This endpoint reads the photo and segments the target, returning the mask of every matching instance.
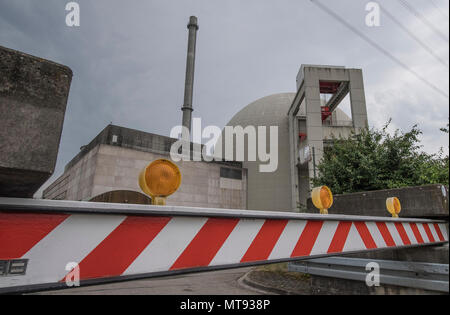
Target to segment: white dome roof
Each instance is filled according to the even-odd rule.
[[[278,165],[276,170],[270,173],[260,172],[259,166],[268,162],[261,162],[257,155],[257,161],[244,161],[243,166],[248,172],[247,178],[248,182],[247,189],[247,201],[248,209],[257,210],[286,211],[292,210],[291,202],[291,189],[289,131],[288,124],[288,111],[295,97],[296,93],[282,93],[264,97],[253,102],[245,107],[234,116],[227,125],[230,126],[241,126],[244,128],[247,126],[267,126],[278,126]],[[266,138],[269,142],[269,128],[266,128]],[[270,148],[269,143],[266,144],[266,152],[269,152]],[[245,155],[247,159],[247,151]]]
[[[279,125],[280,122],[287,121],[287,113],[295,97],[296,93],[280,93],[261,98],[251,103],[245,107],[234,116],[227,125],[234,126],[239,125],[243,126],[250,125],[267,125],[265,126],[274,125]]]

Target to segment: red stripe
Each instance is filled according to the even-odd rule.
[[[422,224],[427,235],[430,241],[431,242],[435,242],[434,236],[433,235],[428,225],[429,224],[424,223]]]
[[[411,243],[404,228],[403,224],[399,222],[395,222],[395,225],[400,236],[405,246],[406,245],[411,245]]]
[[[170,221],[171,217],[147,217],[129,216],[92,251],[80,262],[79,266],[81,279],[89,279],[121,275],[128,267],[150,243],[166,225]]]
[[[376,224],[387,246],[390,247],[395,246],[395,243],[385,223],[383,222],[376,222]]]
[[[22,213],[0,213],[0,259],[13,259],[22,257],[41,240],[66,219],[70,215],[62,214],[44,214]]]
[[[341,221],[343,222],[339,222],[339,224],[337,228],[331,243],[328,250],[328,253],[333,253],[342,252],[349,233],[352,223],[353,222],[345,221]]]
[[[256,236],[245,254],[241,260],[241,262],[257,261],[264,260],[268,258],[280,236],[288,222],[288,220],[266,220]]]
[[[365,223],[363,222],[354,222],[355,225],[358,231],[360,236],[364,243],[367,249],[373,249],[377,248],[376,244],[372,237],[372,236]]]
[[[434,226],[440,240],[441,241],[445,241],[444,237],[437,223],[435,223]]]
[[[417,223],[410,223],[411,228],[418,243],[424,243],[424,241],[420,233],[416,224]]]
[[[176,269],[205,266],[208,266],[223,244],[235,227],[239,221],[239,219],[210,218],[204,225],[187,247],[171,267],[170,270]]]
[[[323,225],[323,221],[308,221],[290,257],[295,257],[306,256],[310,255],[312,249],[321,229]]]

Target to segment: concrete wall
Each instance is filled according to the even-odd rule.
[[[44,191],[44,198],[53,199],[67,190],[65,200],[87,200],[106,192],[116,190],[129,190],[142,192],[138,184],[138,175],[147,164],[156,159],[163,158],[170,158],[167,154],[148,152],[113,145],[99,144],[91,150],[65,171],[61,177]],[[220,177],[220,167],[235,168],[219,163],[213,163],[188,161],[175,163],[179,166],[182,176],[182,182],[179,190],[167,199],[167,205],[220,208],[245,209],[247,205],[246,195],[247,183],[246,171],[235,167],[243,172],[241,180]]]
[[[232,208],[246,209],[246,177],[244,177],[240,186],[231,184],[227,179],[222,179],[222,187],[221,185],[220,170],[221,164],[189,161],[182,161],[175,163],[179,166],[182,176],[182,182],[179,189],[171,196],[167,200],[167,205],[173,205],[203,207]],[[97,157],[97,164],[93,184],[92,197],[108,191],[115,190],[132,190],[142,192],[138,185],[138,176],[142,169],[150,162],[156,159],[169,157],[166,155],[149,152],[144,152],[120,147],[105,145],[101,145]]]
[[[334,278],[317,276],[314,275],[310,277],[311,294],[316,295],[442,295],[445,293],[421,289],[411,288],[389,285],[372,286],[372,287],[367,286],[364,281],[358,281]]]
[[[6,48],[0,46],[0,146],[1,150],[0,159],[0,196],[17,197],[31,197],[36,191],[53,173],[57,156],[72,75],[72,71],[67,67],[56,63]]]
[[[386,198],[395,196],[399,198],[402,208],[400,215],[402,217],[433,218],[448,218],[449,214],[448,191],[448,187],[441,185],[428,185],[426,186],[414,187],[364,192],[340,195],[335,195],[333,205],[329,210],[329,214],[361,215],[376,216],[385,216],[389,215],[385,204]],[[315,209],[310,197],[307,202],[307,212],[312,213],[317,213],[317,209]]]
[[[154,152],[164,154],[170,151],[170,147],[177,139],[170,138],[165,136],[150,133],[134,129],[114,125],[110,124],[105,127],[97,136],[86,145],[82,147],[80,151],[65,167],[66,170],[72,167],[89,152],[98,145],[103,144],[122,147],[147,152]]]
[[[92,194],[95,171],[96,171],[99,146],[97,146],[85,154],[70,167],[66,169],[64,173],[53,183],[44,190],[43,195],[43,199],[72,200],[80,201],[83,200],[90,200],[91,198],[97,196]]]

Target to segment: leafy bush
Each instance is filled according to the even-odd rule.
[[[325,150],[324,155],[318,166],[318,177],[312,181],[314,185],[327,185],[336,194],[385,189],[432,184],[449,184],[449,156],[443,156],[442,148],[438,154],[429,154],[420,151],[419,138],[421,132],[415,124],[409,132],[403,133],[397,130],[392,136],[386,131],[390,121],[380,130],[372,129],[365,129],[359,134],[354,133],[347,139],[334,139],[334,144]],[[448,133],[448,129],[442,128],[441,131]]]

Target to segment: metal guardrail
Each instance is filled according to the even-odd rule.
[[[442,292],[449,292],[449,264],[443,264],[402,261],[379,260],[341,257],[328,257],[324,258],[311,259],[306,261],[289,263],[288,268],[289,271],[299,272],[313,275],[343,279],[361,281],[365,281],[367,276],[370,271],[366,270],[367,263],[376,262],[380,267],[380,285],[386,284]]]

